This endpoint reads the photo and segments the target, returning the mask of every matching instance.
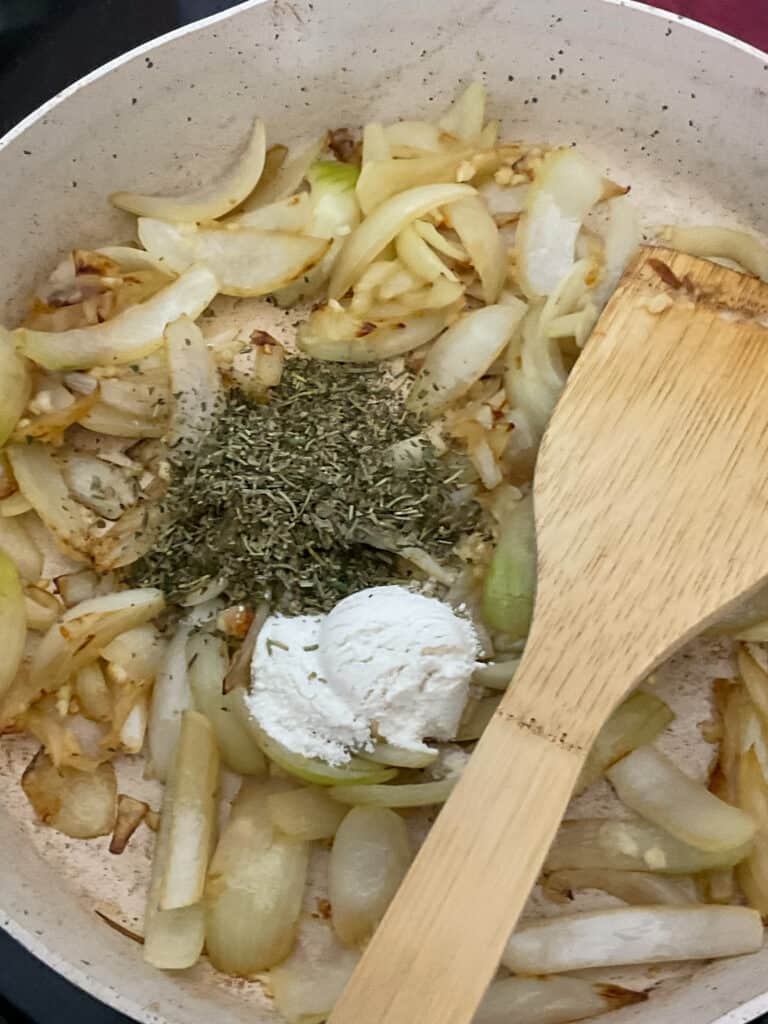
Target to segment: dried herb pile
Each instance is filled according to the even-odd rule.
[[[290,613],[328,610],[339,598],[360,589],[397,578],[397,554],[372,547],[366,540],[374,534],[421,547],[437,559],[446,559],[458,538],[478,526],[479,510],[474,502],[459,505],[453,500],[462,464],[453,456],[441,456],[426,442],[416,464],[399,465],[392,457],[392,446],[418,435],[423,425],[405,409],[380,370],[295,358],[288,360],[281,383],[263,403],[254,402],[237,391],[230,392],[214,428],[197,450],[170,452],[171,478],[164,504],[164,528],[153,550],[132,568],[134,582],[162,587],[167,593],[180,595],[223,576],[229,599],[240,601],[269,596],[277,608]]]

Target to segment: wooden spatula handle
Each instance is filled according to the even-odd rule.
[[[496,970],[511,927],[520,914],[560,822],[584,760],[584,750],[560,742],[560,737],[540,734],[536,722],[527,717],[521,722],[512,707],[502,706],[486,730],[453,795],[441,813],[398,894],[399,914],[386,915],[330,1020],[330,1024],[468,1024]],[[514,690],[522,693],[528,690],[523,664],[515,680]],[[408,933],[398,933],[403,905],[410,908]],[[456,885],[458,872],[472,879],[472,885]],[[455,969],[460,956],[463,968]]]

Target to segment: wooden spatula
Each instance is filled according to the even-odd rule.
[[[661,660],[768,579],[768,285],[708,262],[660,248],[643,250],[625,275],[575,368],[546,433],[539,456],[534,489],[538,546],[538,595],[526,652],[513,682],[332,1015],[330,1024],[468,1024],[495,971],[502,949],[523,908],[562,817],[591,743],[616,704]]]

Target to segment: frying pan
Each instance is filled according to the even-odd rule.
[[[184,189],[213,176],[242,137],[256,111],[267,120],[271,141],[307,140],[323,128],[435,114],[453,96],[460,82],[479,76],[492,96],[491,115],[502,118],[506,137],[538,138],[565,144],[577,141],[618,181],[630,183],[646,222],[718,223],[768,232],[768,56],[714,31],[624,0],[445,0],[431,4],[408,0],[270,0],[245,4],[139,48],[85,78],[39,109],[0,142],[3,258],[0,262],[0,320],[13,325],[35,284],[69,248],[130,239],[132,222],[106,205],[107,194],[117,188]],[[190,972],[161,975],[143,964],[140,946],[108,925],[95,911],[130,930],[140,930],[144,888],[148,877],[152,835],[141,829],[120,858],[107,853],[107,840],[75,842],[36,823],[18,782],[32,751],[27,739],[7,738],[0,745],[0,924],[41,960],[96,997],[141,1021],[175,1024],[214,1019],[261,1024],[279,1020],[257,985],[217,977],[204,961]],[[656,988],[648,1002],[621,1010],[608,1019],[616,1024],[743,1023],[768,1010],[768,950],[759,954],[699,968],[666,969],[649,975]],[[711,715],[709,680],[732,672],[728,651],[701,641],[660,672],[659,690],[678,714],[666,748],[703,776],[713,756],[698,726]],[[136,762],[121,767],[121,790],[158,802],[159,795]],[[605,812],[610,797],[599,789],[573,807],[573,814]]]

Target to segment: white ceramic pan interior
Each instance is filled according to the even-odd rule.
[[[271,141],[291,142],[330,127],[429,115],[447,103],[460,83],[479,76],[492,96],[491,115],[502,118],[506,136],[581,143],[619,182],[628,182],[648,224],[669,220],[736,225],[768,232],[768,57],[717,34],[633,4],[600,0],[443,0],[439,5],[407,0],[275,0],[246,5],[142,48],[85,79],[37,112],[0,143],[3,256],[0,266],[0,321],[13,324],[37,281],[67,249],[131,238],[131,222],[107,206],[106,195],[117,188],[182,189],[211,177],[244,134],[255,112],[266,118]],[[109,856],[106,839],[79,844],[36,823],[18,784],[31,749],[25,740],[13,739],[0,743],[0,924],[45,962],[97,997],[142,1021],[183,1024],[214,1019],[261,1024],[278,1019],[256,986],[219,978],[204,964],[178,975],[161,975],[142,963],[140,947],[102,923],[95,911],[139,929],[151,850],[150,833],[140,830],[122,857]],[[652,999],[604,1019],[618,1024],[741,1023],[768,1009],[768,951],[693,970],[658,972]],[[662,671],[660,687],[679,715],[666,741],[670,751],[704,774],[713,752],[702,740],[698,724],[710,716],[708,681],[731,670],[727,654],[699,644]],[[122,769],[122,788],[158,799],[136,764]],[[590,796],[590,813],[605,807],[606,792]]]

